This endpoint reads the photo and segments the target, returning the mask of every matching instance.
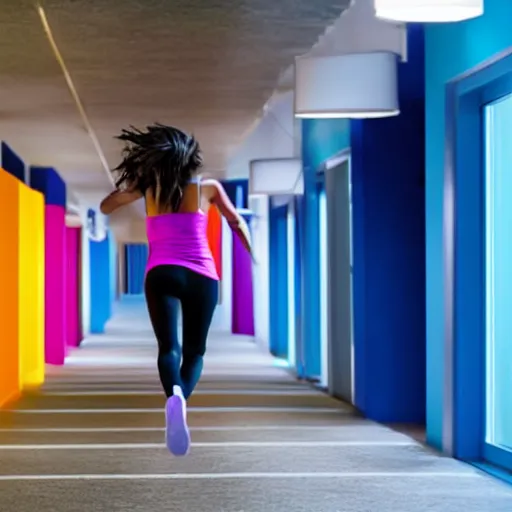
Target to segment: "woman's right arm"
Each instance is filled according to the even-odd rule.
[[[100,209],[101,213],[105,215],[109,215],[113,212],[119,208],[127,205],[143,197],[142,193],[136,190],[129,190],[123,191],[119,190],[115,190],[103,199],[100,205]]]
[[[254,263],[255,261],[251,241],[250,231],[246,222],[243,218],[237,211],[235,207],[229,198],[222,185],[217,180],[206,180],[202,184],[211,186],[213,191],[211,199],[210,198],[211,203],[218,207],[219,211],[226,219],[232,231],[236,233],[245,248],[250,254]]]

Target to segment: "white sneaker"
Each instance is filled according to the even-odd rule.
[[[190,446],[190,434],[187,422],[187,418],[186,401],[180,386],[173,386],[173,395],[167,400],[166,409],[166,444],[170,452],[176,456],[183,456],[188,453]]]

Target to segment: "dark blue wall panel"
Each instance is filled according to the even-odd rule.
[[[25,165],[22,159],[3,141],[1,144],[1,158],[2,168],[9,173],[14,176],[21,181],[25,183]]]
[[[89,239],[90,263],[90,301],[91,299],[90,312],[91,316],[90,329],[92,333],[104,333],[106,322],[110,319],[112,312],[111,289],[110,266],[110,242],[108,236],[104,241],[98,242]]]
[[[319,199],[316,187],[316,169],[309,167],[304,167],[305,192],[304,199],[304,214],[302,226],[303,256],[303,263],[302,304],[303,312],[301,316],[302,320],[303,347],[305,377],[312,379],[319,379],[321,371],[321,356],[320,321],[320,261],[319,238]]]
[[[145,269],[148,257],[148,246],[145,244],[127,244],[125,247],[125,290],[127,294],[136,295],[144,293],[144,285]]]
[[[248,179],[238,179],[236,180],[231,180],[223,181],[222,184],[228,196],[234,205],[238,208],[248,208]],[[241,201],[238,205],[237,203],[241,198]],[[239,196],[241,191],[241,197]]]
[[[287,206],[281,206],[276,208],[271,208],[269,214],[269,262],[270,296],[270,352],[277,357],[288,358],[288,316],[287,263],[288,248],[287,247]]]
[[[425,213],[424,65],[423,28],[412,24],[409,28],[409,63],[400,65],[399,72],[401,115],[392,118],[352,121],[351,130],[353,207],[355,380],[356,406],[367,416],[374,420],[388,422],[425,422],[426,333],[425,312]]]
[[[43,193],[46,205],[54,205],[66,207],[66,185],[64,181],[60,176],[56,170],[50,167],[30,167],[30,187]]]

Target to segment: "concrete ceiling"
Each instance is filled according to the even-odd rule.
[[[3,100],[0,109],[0,135],[30,164],[54,166],[76,193],[105,193],[112,188],[104,166],[114,167],[119,161],[120,145],[112,137],[129,124],[140,126],[157,121],[174,124],[192,132],[198,137],[205,154],[205,172],[222,177],[226,169],[228,157],[238,145],[276,86],[279,75],[293,63],[294,57],[308,51],[329,24],[337,18],[351,0],[126,0],[45,0],[42,4],[55,39],[99,145],[95,147],[65,80],[63,72],[53,52],[34,2],[26,0],[3,0],[0,15],[0,92]]]

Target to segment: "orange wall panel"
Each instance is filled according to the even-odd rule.
[[[0,407],[18,396],[20,391],[19,350],[19,231],[19,181],[0,168],[0,241],[2,249],[0,253],[0,324],[1,328],[0,345]]]
[[[215,263],[219,278],[222,278],[222,220],[220,212],[215,206],[211,206],[208,211],[207,235],[209,244]]]

